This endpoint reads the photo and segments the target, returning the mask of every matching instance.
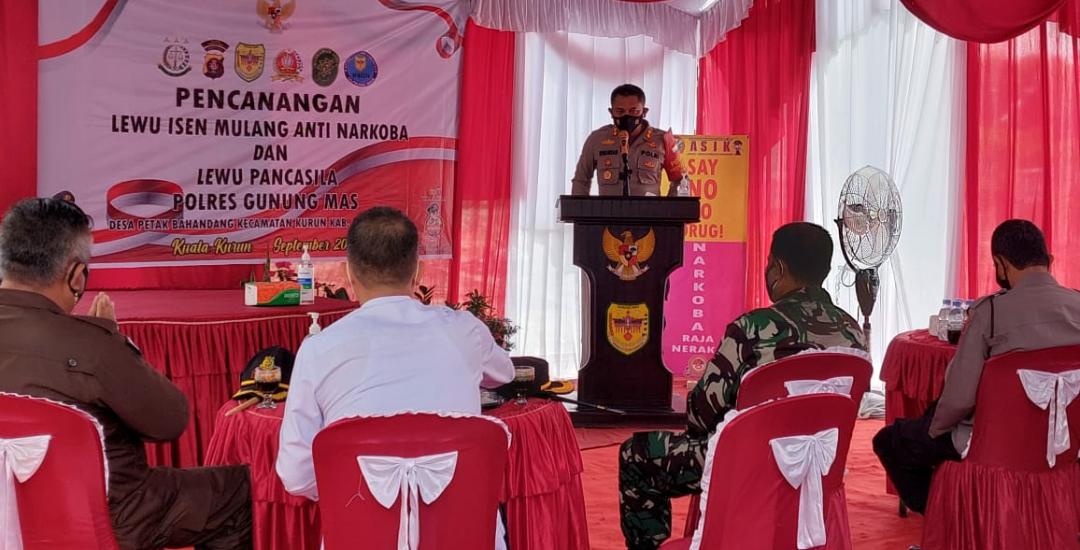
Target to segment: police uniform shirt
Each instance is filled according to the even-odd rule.
[[[935,437],[951,432],[956,450],[963,454],[970,440],[977,388],[986,358],[1017,350],[1036,350],[1062,346],[1080,345],[1080,292],[1059,285],[1049,273],[1031,273],[1018,282],[1013,288],[991,298],[984,298],[973,307],[968,325],[958,344],[957,351],[946,372],[943,389],[930,426],[930,436]],[[991,309],[993,309],[993,324],[991,328]]]
[[[619,178],[623,165],[617,129],[614,125],[607,125],[591,133],[586,140],[572,180],[572,195],[590,195],[594,172],[598,183],[598,194],[602,196],[621,195],[623,187]],[[631,137],[628,149],[628,159],[632,172],[630,177],[629,194],[633,196],[660,195],[661,172],[665,159],[665,131],[653,128],[646,121],[642,121],[638,135]],[[677,190],[673,184],[668,194],[673,195]]]

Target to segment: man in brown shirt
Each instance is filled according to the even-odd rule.
[[[982,299],[971,309],[969,323],[958,344],[957,352],[947,370],[942,393],[938,402],[921,419],[901,420],[881,430],[874,440],[874,448],[904,503],[917,512],[924,512],[933,470],[944,460],[958,460],[965,453],[971,436],[977,389],[986,359],[1015,350],[1033,350],[1080,344],[1080,292],[1060,286],[1049,272],[1051,261],[1042,232],[1028,220],[1008,220],[997,227],[992,235],[991,248],[997,282],[1005,291]]]
[[[624,165],[620,132],[626,132],[626,165],[630,167],[629,182],[629,196],[660,195],[661,169],[666,170],[671,184],[667,195],[677,195],[679,185],[683,178],[683,170],[678,156],[674,149],[675,141],[671,134],[650,126],[644,117],[648,112],[645,102],[645,93],[640,87],[626,83],[612,90],[610,111],[614,124],[606,125],[592,132],[587,138],[578,161],[572,183],[572,195],[590,195],[593,173],[598,177],[598,195],[622,195],[623,187],[620,175]]]
[[[90,220],[77,206],[58,199],[32,199],[19,202],[5,215],[0,230],[0,391],[67,402],[93,415],[103,427],[109,472],[108,499],[112,522],[118,543],[125,549],[195,546],[201,549],[251,548],[251,511],[250,486],[247,467],[189,469],[149,468],[143,442],[172,440],[181,435],[189,419],[187,400],[177,387],[146,363],[138,349],[118,331],[112,301],[104,294],[97,294],[87,316],[70,315],[86,288],[91,244]]]

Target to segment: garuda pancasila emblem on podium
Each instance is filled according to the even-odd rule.
[[[628,230],[621,233],[621,239],[613,235],[606,227],[603,236],[603,249],[608,259],[615,264],[607,266],[610,271],[624,281],[633,281],[650,269],[645,264],[654,252],[656,240],[654,231],[650,228],[647,234],[639,239],[635,239],[632,232]]]

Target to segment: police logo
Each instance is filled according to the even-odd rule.
[[[228,44],[220,40],[207,40],[201,44],[205,51],[203,67],[203,74],[209,78],[214,79],[221,78],[224,74],[224,67],[225,51],[229,48]]]
[[[344,64],[344,71],[347,78],[350,82],[357,86],[364,87],[371,85],[376,79],[378,75],[378,67],[374,58],[367,51],[360,51],[351,55]]]
[[[608,180],[612,179],[613,174],[611,170],[605,170],[602,175],[604,180]]]
[[[249,44],[240,42],[235,45],[235,72],[241,79],[247,82],[251,82],[257,79],[262,75],[264,70],[266,50],[264,44]]]
[[[312,61],[312,80],[317,84],[324,87],[330,85],[336,80],[339,61],[339,56],[333,50],[326,48],[321,48],[314,55]]]
[[[275,81],[293,81],[300,82],[304,80],[301,75],[302,67],[302,62],[300,56],[295,50],[289,49],[285,49],[278,53],[275,59],[275,74],[271,79]]]
[[[190,54],[186,47],[178,41],[165,46],[161,61],[158,66],[161,71],[170,76],[174,77],[178,77],[188,73],[191,69],[190,62]]]

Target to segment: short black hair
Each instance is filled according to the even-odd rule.
[[[363,284],[369,286],[390,286],[410,283],[416,272],[418,260],[418,232],[414,223],[401,211],[388,207],[374,207],[363,212],[355,217],[348,231],[347,244],[348,261],[353,274]]]
[[[807,285],[820,286],[829,274],[833,251],[833,244],[829,232],[821,226],[806,222],[794,222],[782,226],[773,233],[770,254],[774,259],[782,261],[796,279]]]
[[[1033,266],[1049,266],[1051,260],[1043,233],[1035,224],[1030,221],[1021,219],[1011,219],[1001,223],[994,231],[991,240],[991,255],[1002,257],[1018,269],[1024,269]]]
[[[9,210],[0,223],[0,277],[28,284],[51,284],[64,276],[63,271],[72,258],[84,263],[90,261],[90,252],[92,220],[75,204],[55,198],[36,198],[19,201]]]
[[[644,104],[646,100],[645,92],[638,86],[631,84],[623,84],[616,87],[611,94],[610,101],[612,104],[617,96],[628,96],[637,97]]]

